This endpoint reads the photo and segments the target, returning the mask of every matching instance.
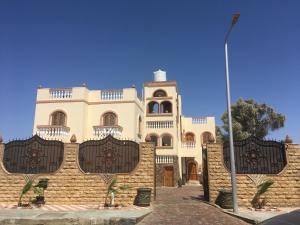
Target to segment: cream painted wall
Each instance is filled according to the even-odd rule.
[[[53,136],[46,135],[45,138],[55,139],[59,139],[65,142],[69,142],[71,135],[76,134],[77,142],[81,142],[88,139],[95,139],[93,130],[93,126],[100,125],[100,118],[102,114],[108,111],[112,111],[116,113],[118,117],[118,125],[122,127],[123,129],[121,136],[123,138],[139,141],[141,140],[138,134],[138,117],[140,114],[143,120],[143,103],[138,98],[136,89],[132,88],[122,89],[123,96],[122,99],[110,100],[101,100],[101,91],[94,90],[90,91],[85,87],[76,87],[68,90],[72,90],[72,95],[67,97],[63,96],[57,97],[50,96],[50,91],[54,90],[59,91],[63,91],[67,89],[50,89],[48,88],[38,89],[34,123],[33,134],[37,133],[37,126],[50,125],[50,118],[52,113],[59,110],[64,112],[67,116],[67,121],[66,126],[70,128],[70,132],[66,135],[51,135]]]
[[[144,126],[146,127],[145,131],[146,135],[149,134],[156,134],[160,137],[159,140],[159,145],[156,151],[157,155],[178,155],[178,125],[176,121],[177,113],[177,90],[176,86],[164,87],[150,87],[144,86],[145,102],[145,108],[144,112],[145,120]],[[168,116],[161,114],[155,114],[155,116],[148,113],[148,104],[153,101],[160,103],[164,101],[168,101],[172,103],[172,115]],[[147,128],[147,121],[173,121],[173,128]],[[163,134],[170,134],[172,137],[172,149],[161,146],[161,138]],[[164,90],[167,94],[167,98],[154,98],[153,95],[157,90]]]
[[[38,89],[33,133],[37,133],[37,125],[50,125],[49,119],[52,112],[56,110],[63,110],[67,115],[67,127],[70,127],[70,132],[65,136],[58,136],[65,142],[69,142],[71,135],[75,134],[79,143],[87,139],[95,139],[93,127],[100,125],[100,120],[101,116],[104,112],[111,111],[116,113],[118,117],[118,125],[123,128],[121,138],[128,138],[137,141],[144,141],[148,134],[154,133],[160,136],[167,133],[173,136],[172,148],[160,146],[156,149],[156,155],[177,155],[179,158],[179,163],[180,175],[182,170],[181,165],[181,157],[193,157],[198,163],[199,168],[201,168],[202,160],[202,149],[201,136],[203,132],[208,131],[215,137],[215,121],[214,117],[206,117],[206,122],[201,124],[193,123],[193,118],[182,116],[182,98],[177,89],[176,83],[172,83],[173,86],[169,86],[170,82],[156,82],[149,85],[145,84],[143,91],[144,94],[142,102],[138,97],[136,88],[126,88],[119,90],[110,90],[113,92],[122,93],[122,98],[116,99],[101,99],[102,94],[110,91],[104,90],[90,90],[86,87],[76,87],[68,89],[52,89],[46,88]],[[172,115],[163,115],[159,114],[151,115],[147,114],[147,107],[148,103],[155,100],[160,103],[166,100],[172,102]],[[184,147],[181,139],[184,132],[194,132],[196,139],[194,148],[190,148]],[[173,128],[147,128],[147,121],[173,121]],[[54,97],[49,94],[53,91],[68,91],[73,93],[66,97]],[[168,98],[153,98],[153,92],[161,89],[167,92]],[[142,136],[138,136],[138,121],[140,115],[142,119]]]
[[[70,131],[68,135],[58,137],[54,137],[54,139],[58,138],[65,142],[69,142],[71,134],[76,134],[77,140],[79,142],[83,141],[84,134],[84,130],[85,124],[86,110],[87,104],[83,102],[70,102],[66,103],[44,103],[36,104],[36,108],[35,121],[33,133],[37,133],[37,125],[50,125],[50,117],[52,113],[59,110],[63,111],[67,115],[67,119],[66,126],[70,128]],[[50,136],[46,138],[51,138]]]
[[[137,135],[138,133],[138,115],[142,114],[140,109],[136,106],[136,103],[124,103],[119,102],[119,103],[100,104],[94,105],[88,105],[88,111],[89,113],[87,123],[86,122],[87,130],[86,137],[93,137],[93,126],[100,126],[100,119],[102,115],[106,112],[113,112],[117,115],[118,119],[118,125],[123,128],[122,134],[122,138],[128,138],[136,141],[140,141]]]

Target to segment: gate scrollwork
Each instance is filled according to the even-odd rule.
[[[6,144],[5,145],[3,161],[3,165],[6,170],[10,173],[33,174],[39,174],[52,173],[59,169],[61,165],[63,160],[64,150],[64,145],[61,141],[45,140],[36,135],[31,138],[26,140],[18,140],[12,141]]]
[[[129,173],[134,170],[137,165],[139,161],[139,144],[135,142],[126,140],[118,140],[110,135],[105,138],[101,140],[92,140],[84,142],[79,146],[79,165],[83,172],[88,173],[99,173],[108,174],[125,173]]]

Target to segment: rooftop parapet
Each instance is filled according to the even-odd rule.
[[[72,88],[39,88],[37,92],[37,102],[41,102],[50,101],[48,102],[56,101],[54,102],[61,101],[78,101],[93,102],[97,102],[102,103],[100,102],[121,101],[137,101],[141,103],[142,99],[138,94],[136,88],[128,88],[113,90],[90,90],[86,87],[74,87]]]

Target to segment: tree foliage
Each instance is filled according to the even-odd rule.
[[[265,104],[260,104],[256,102],[252,99],[247,100],[239,99],[231,108],[232,118],[233,136],[234,140],[242,140],[252,135],[262,139],[268,135],[270,131],[273,131],[280,128],[284,127],[285,117],[283,114],[275,112],[273,108]],[[223,124],[222,129],[223,130],[219,129],[219,135],[222,136],[223,140],[228,140],[229,129],[228,122],[228,115],[227,111],[223,113],[222,118]]]

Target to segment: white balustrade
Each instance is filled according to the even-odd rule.
[[[157,129],[162,128],[173,128],[173,121],[147,121],[146,124],[147,128]]]
[[[72,89],[70,88],[66,89],[50,89],[49,92],[50,98],[57,99],[61,99],[72,98]]]
[[[101,91],[101,100],[106,100],[110,101],[117,100],[122,100],[123,98],[123,90],[108,90],[106,91]]]
[[[156,158],[156,164],[172,164],[174,161],[174,157],[172,156],[161,155],[157,155]]]
[[[188,142],[182,142],[182,146],[181,144],[182,148],[195,148],[196,143],[194,141],[190,141]]]
[[[121,138],[122,131],[122,127],[107,127],[99,126],[95,126],[93,127],[94,131],[94,136],[97,138],[102,139],[108,136],[108,135],[112,135],[115,138]]]
[[[192,119],[192,123],[195,124],[207,124],[207,117],[193,117]]]
[[[70,130],[69,127],[61,126],[38,126],[37,129],[37,135],[41,136],[42,137],[57,137],[64,136],[68,135]]]

